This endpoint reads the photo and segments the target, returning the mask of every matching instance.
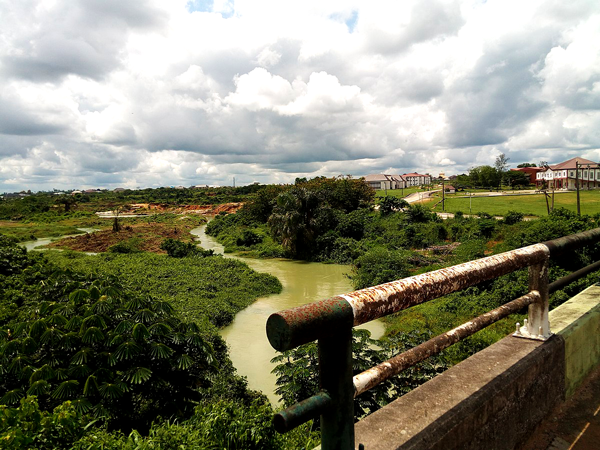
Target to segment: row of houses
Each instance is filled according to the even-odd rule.
[[[364,177],[366,183],[375,190],[388,190],[401,189],[413,186],[427,185],[431,183],[431,176],[427,174],[411,173],[400,175],[376,174],[368,175]]]
[[[600,164],[580,157],[576,157],[561,163],[547,167],[536,173],[536,183],[540,188],[545,184],[549,189],[575,190],[579,182],[579,189],[595,189],[600,188]]]
[[[535,184],[539,188],[545,188],[557,190],[577,190],[577,182],[580,189],[595,189],[600,188],[600,164],[584,158],[576,157],[557,164],[541,167],[534,167],[511,169],[512,170],[525,172],[529,175],[531,184]]]

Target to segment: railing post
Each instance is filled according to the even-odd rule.
[[[352,327],[343,327],[333,335],[318,339],[320,378],[321,389],[327,392],[332,400],[332,404],[321,416],[321,448],[325,450],[340,449],[354,450],[354,424],[353,401],[354,393],[352,359]]]
[[[548,316],[549,306],[549,290],[548,275],[549,259],[546,259],[541,263],[536,264],[529,267],[529,291],[538,291],[540,295],[539,300],[529,305],[528,310],[528,321],[521,330],[521,334],[525,337],[544,340],[551,336]]]

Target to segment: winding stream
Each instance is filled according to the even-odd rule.
[[[69,235],[63,235],[55,237],[41,238],[36,240],[20,242],[18,245],[24,247],[29,251],[34,249],[41,250],[46,250],[39,247],[42,247],[49,244],[54,241],[69,237],[77,236],[80,234],[73,234]],[[85,233],[91,233],[99,230],[97,228],[90,228],[82,227],[77,229]]]
[[[311,263],[281,259],[261,259],[245,258],[224,253],[224,247],[205,233],[206,224],[190,231],[198,238],[197,242],[205,249],[211,249],[228,257],[241,260],[258,272],[266,272],[276,276],[284,286],[281,293],[259,298],[251,305],[237,314],[232,324],[222,330],[221,334],[230,347],[230,356],[239,374],[247,377],[250,388],[260,390],[267,395],[273,404],[277,404],[278,398],[274,393],[276,378],[271,372],[274,366],[270,361],[277,354],[266,338],[265,325],[268,318],[272,313],[285,309],[324,299],[353,290],[350,280],[346,277],[349,267],[334,264]],[[374,321],[359,327],[371,330],[372,337],[376,339],[382,336],[384,332],[383,322]]]
[[[231,325],[221,330],[221,334],[230,347],[230,356],[239,374],[247,377],[250,388],[262,391],[274,405],[280,399],[274,393],[276,378],[271,372],[275,365],[269,362],[277,354],[267,340],[265,329],[266,322],[271,313],[324,299],[354,290],[346,275],[350,267],[333,264],[311,263],[282,259],[262,259],[246,258],[224,253],[224,247],[211,237],[205,234],[206,224],[193,229],[191,233],[197,237],[197,241],[204,249],[211,249],[225,257],[241,260],[254,270],[271,274],[278,278],[283,286],[282,292],[257,299],[253,304],[238,313]],[[37,249],[51,242],[68,236],[52,237],[19,243],[28,250]],[[370,331],[374,339],[380,338],[384,332],[384,324],[380,321],[374,321],[360,327]],[[84,232],[94,232],[95,228],[79,228]]]

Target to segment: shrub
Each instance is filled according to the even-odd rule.
[[[76,411],[72,404],[68,401],[56,407],[53,412],[41,411],[35,396],[28,396],[21,399],[19,407],[13,408],[0,404],[0,449],[28,449],[51,450],[59,448],[71,448],[73,443],[84,435],[89,421]]]
[[[168,238],[161,243],[161,249],[167,252],[168,256],[178,258],[194,256],[197,257],[208,257],[214,255],[214,250],[205,250],[198,246],[192,242],[186,243],[172,238]]]
[[[108,252],[125,254],[141,252],[140,247],[142,243],[141,238],[132,238],[127,240],[119,242],[113,245],[108,248]]]
[[[251,230],[244,230],[241,237],[237,238],[236,243],[238,246],[242,246],[249,247],[258,244],[262,242],[264,238],[257,233]]]
[[[366,252],[355,261],[351,277],[355,289],[360,289],[381,284],[403,278],[409,276],[409,266],[408,259],[410,252],[398,250],[392,251],[382,247],[376,247]]]
[[[508,225],[512,225],[514,224],[522,221],[524,217],[524,214],[516,211],[508,211],[504,218],[504,222]]]

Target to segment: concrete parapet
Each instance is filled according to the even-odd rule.
[[[363,443],[366,450],[401,449],[511,449],[525,439],[527,435],[564,396],[564,342],[561,336],[554,336],[545,342],[525,340],[509,336],[466,360],[357,423],[355,427],[357,445]]]
[[[355,427],[356,443],[364,444],[366,450],[410,449],[512,449],[525,440],[543,418],[550,413],[556,404],[572,394],[591,370],[600,365],[600,286],[591,286],[550,313],[551,330],[556,334],[544,342],[508,337],[478,353],[357,423]]]
[[[600,286],[593,285],[550,312],[549,317],[552,331],[565,339],[565,378],[566,398],[570,397],[585,378],[589,372],[600,364]]]

